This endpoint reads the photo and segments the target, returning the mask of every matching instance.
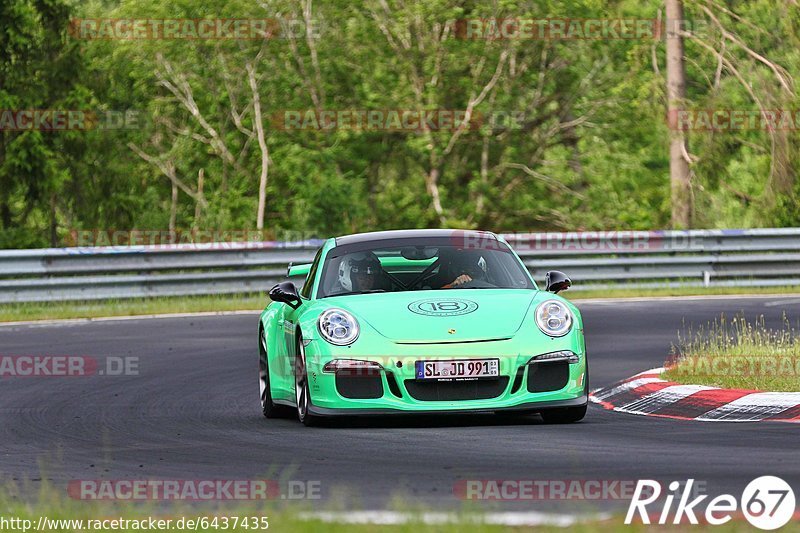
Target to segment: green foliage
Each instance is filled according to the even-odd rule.
[[[75,109],[135,111],[141,122],[135,128],[60,132],[0,131],[0,247],[62,245],[72,229],[167,229],[174,217],[175,229],[255,229],[262,161],[249,74],[254,73],[268,153],[264,229],[276,235],[285,230],[331,234],[387,228],[447,226],[510,230],[645,229],[670,226],[669,129],[665,119],[664,42],[645,39],[495,40],[457,38],[452,21],[477,18],[570,19],[657,18],[663,3],[655,0],[536,0],[485,2],[439,0],[383,3],[327,0],[309,4],[319,38],[251,40],[83,40],[67,34],[70,18],[261,18],[302,20],[305,1],[191,0],[8,0],[0,5],[0,109]],[[686,41],[689,109],[800,109],[793,78],[800,67],[800,6],[775,0],[718,0],[714,2],[685,2],[688,19],[705,21],[705,31]],[[797,132],[742,131],[689,132],[696,225],[700,227],[784,226],[800,224]],[[473,100],[480,125],[455,135],[453,131],[286,130],[273,119],[285,110],[465,110]],[[742,44],[727,40],[723,51],[731,63],[720,69],[717,54],[725,38],[704,7]],[[787,90],[769,64],[756,56],[778,65],[791,85]],[[173,184],[181,183],[173,206]]]

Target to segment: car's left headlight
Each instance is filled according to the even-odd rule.
[[[547,300],[538,306],[535,313],[536,322],[540,330],[547,335],[553,337],[560,337],[566,335],[571,329],[573,321],[572,315],[567,306],[557,300]]]
[[[334,308],[324,311],[320,316],[318,320],[318,328],[323,338],[330,343],[335,345],[342,346],[352,344],[357,338],[359,334],[359,326],[357,320],[349,313],[341,309]]]

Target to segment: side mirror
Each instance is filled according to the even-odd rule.
[[[269,292],[269,296],[272,301],[285,303],[294,309],[297,309],[301,303],[300,297],[294,284],[289,281],[285,281],[274,286]]]
[[[572,284],[571,280],[563,272],[557,271],[547,271],[545,278],[545,290],[549,292],[557,293],[564,290],[567,290]]]

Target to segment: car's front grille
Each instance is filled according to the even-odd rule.
[[[554,362],[544,362],[532,364],[528,366],[527,390],[530,392],[548,392],[560,390],[567,385],[569,377],[569,363],[566,361],[558,361]]]
[[[405,388],[412,398],[422,401],[450,401],[475,400],[496,398],[504,392],[509,382],[509,377],[503,375],[497,379],[462,381],[421,381],[410,379],[404,381]]]

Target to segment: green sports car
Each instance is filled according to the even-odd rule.
[[[270,289],[271,304],[261,313],[259,325],[259,376],[262,411],[266,417],[297,416],[304,425],[314,425],[320,418],[341,415],[377,415],[407,413],[502,412],[539,412],[546,422],[573,423],[584,418],[588,397],[587,362],[581,314],[570,302],[556,295],[572,283],[561,271],[548,272],[545,292],[539,289],[522,262],[505,240],[490,232],[447,230],[403,230],[359,234],[328,239],[310,264],[289,266],[289,277],[306,278],[300,291],[288,280]]]

